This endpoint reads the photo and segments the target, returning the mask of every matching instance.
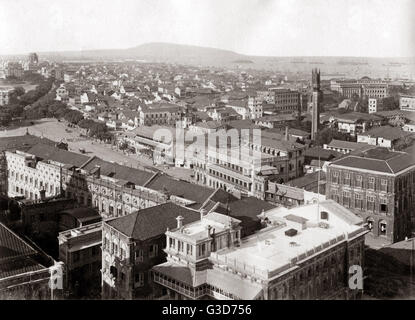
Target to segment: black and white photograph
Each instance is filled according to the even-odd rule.
[[[12,300],[74,301],[132,300],[154,306],[152,313],[165,317],[199,318],[203,315],[235,315],[260,319],[255,301],[263,300],[415,300],[415,0],[0,0],[0,303]]]

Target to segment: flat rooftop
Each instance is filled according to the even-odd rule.
[[[317,203],[291,209],[283,208],[278,208],[268,211],[266,215],[273,222],[273,226],[269,227],[264,230],[242,240],[241,246],[237,248],[225,249],[211,254],[211,259],[219,265],[227,265],[231,268],[235,266],[246,272],[255,274],[264,279],[270,278],[295,266],[300,262],[322,251],[347,239],[346,235],[353,236],[365,230],[358,224],[361,220],[348,210],[337,208],[331,200],[320,203],[320,212],[325,211],[329,213],[329,221],[318,219]],[[292,237],[285,233],[291,229],[295,229],[298,233]],[[344,214],[353,215],[345,220]],[[301,224],[305,224],[305,229],[301,229]],[[318,224],[324,221],[324,225]]]
[[[181,237],[185,237],[194,241],[202,240],[207,238],[207,232],[209,225],[211,228],[211,232],[215,231],[216,234],[224,231],[228,228],[230,223],[236,224],[242,222],[239,220],[219,213],[211,212],[204,216],[203,218],[189,224],[184,225],[184,229],[175,229],[171,231],[176,234],[180,234]]]

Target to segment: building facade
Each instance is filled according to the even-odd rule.
[[[399,103],[400,110],[405,111],[410,111],[415,112],[415,96],[408,95],[402,96],[404,95],[400,96]]]
[[[327,170],[327,178],[326,195],[328,199],[332,199],[362,217],[367,223],[373,237],[378,237],[390,243],[399,241],[411,235],[414,220],[415,169],[415,162],[411,155],[401,152],[391,152],[381,148],[376,148],[367,151],[360,155],[344,157],[331,163]]]
[[[364,236],[367,231],[362,225],[363,221],[333,201],[324,201],[318,206],[313,204],[292,209],[278,208],[261,215],[265,228],[251,236],[240,239],[239,220],[215,213],[210,213],[194,223],[182,225],[178,216],[177,228],[166,232],[166,244],[167,262],[153,267],[153,278],[159,289],[157,293],[159,298],[192,300],[207,299],[230,300],[329,299],[353,299],[361,297],[361,290],[351,290],[348,285],[349,267],[356,265],[364,267]]]

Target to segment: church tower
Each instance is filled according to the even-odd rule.
[[[320,116],[322,97],[322,92],[320,89],[320,70],[316,69],[312,69],[312,111],[311,109],[312,117],[311,139],[315,141],[320,125]]]

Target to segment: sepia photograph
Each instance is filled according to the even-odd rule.
[[[132,300],[154,306],[153,313],[166,318],[180,315],[183,319],[230,315],[260,319],[259,300],[415,300],[415,0],[0,0],[0,304],[16,300],[89,300]]]

